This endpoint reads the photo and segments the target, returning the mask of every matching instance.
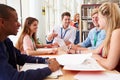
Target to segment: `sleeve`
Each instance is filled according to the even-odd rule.
[[[88,35],[88,36],[83,42],[78,44],[79,45],[83,47],[87,47],[91,46],[91,41],[89,35],[90,37],[90,31]]]
[[[8,64],[8,57],[5,52],[4,47],[3,49],[2,45],[0,45],[0,80],[34,80],[32,79],[37,80],[42,80],[46,77],[52,73],[51,71],[48,67],[40,69],[40,68],[36,70],[30,70],[23,72],[25,71],[18,71],[14,68],[13,67],[9,62]],[[45,62],[45,59],[40,57],[40,58],[38,57],[34,58],[36,57],[32,57],[25,55],[20,54],[20,51],[15,48],[14,47],[11,41],[9,40],[6,42],[11,50],[11,53],[9,54],[15,53],[16,53],[16,56],[13,54],[13,56],[8,56],[10,57],[14,57],[12,58],[16,57],[17,60],[17,63],[22,64],[24,64],[26,62],[35,62],[37,58],[39,63],[41,62]]]
[[[28,49],[33,50],[34,50],[34,47],[32,42],[29,36],[27,35],[25,35],[23,39],[23,47],[24,51]]]
[[[76,29],[74,28],[70,28],[72,29],[71,32],[70,36],[71,36],[69,39],[70,42],[73,43],[74,43],[76,35]]]
[[[0,57],[0,65],[1,63],[0,70],[0,80],[42,80],[46,77],[52,73],[50,69],[48,67],[40,69],[40,68],[36,70],[32,70],[22,71],[18,71],[11,66],[7,61],[7,60],[4,59],[4,61],[2,57],[2,60]]]
[[[24,63],[46,63],[46,58],[39,57],[35,57],[29,56],[25,54],[21,54],[20,51],[15,48],[16,56],[18,65],[19,64],[20,65],[24,65]]]

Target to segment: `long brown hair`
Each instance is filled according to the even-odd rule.
[[[32,17],[27,17],[29,18],[26,18],[24,25],[22,28],[21,33],[16,44],[16,48],[20,50],[21,51],[23,51],[23,39],[26,34],[29,35],[30,35],[31,32],[30,27],[33,22],[35,21],[39,22],[38,21],[37,19]],[[37,42],[36,33],[33,33],[32,37],[34,40],[36,45]]]
[[[104,42],[103,55],[105,57],[107,57],[108,53],[109,53],[110,43],[112,32],[114,30],[120,28],[120,13],[119,6],[115,3],[106,2],[102,4],[99,8],[99,13],[105,17],[106,23],[107,24],[106,27],[107,27],[106,30],[106,37]]]

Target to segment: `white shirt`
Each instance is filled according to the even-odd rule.
[[[76,29],[74,27],[70,26],[67,27],[69,28],[64,29],[62,25],[56,25],[58,26],[54,26],[53,30],[55,30],[53,31],[59,35],[55,38],[60,38],[64,40],[65,41],[70,41],[71,43],[75,43],[74,42],[76,35]],[[53,40],[53,44],[54,43],[57,41]]]

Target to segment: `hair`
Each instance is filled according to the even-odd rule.
[[[71,17],[71,14],[69,12],[66,12],[62,13],[61,17],[63,20],[64,16],[68,16]]]
[[[29,18],[26,18],[25,22],[20,35],[16,44],[16,48],[20,50],[21,51],[23,51],[23,39],[26,34],[29,35],[30,35],[31,32],[30,27],[33,22],[35,21],[39,22],[38,21],[37,19],[32,17],[27,17]],[[34,40],[36,45],[37,42],[36,33],[33,33],[32,37]]]
[[[106,27],[107,25],[106,32],[106,37],[104,41],[104,47],[103,50],[104,48],[103,53],[103,57],[107,57],[108,53],[109,53],[110,43],[112,32],[114,30],[120,28],[120,13],[119,6],[115,3],[106,2],[102,4],[99,8],[99,13],[105,17],[106,23],[107,24]]]
[[[78,14],[80,13],[76,13],[74,16],[74,19],[73,19],[75,23],[77,21],[76,16],[80,15]],[[78,22],[79,24],[79,19]]]
[[[11,15],[11,11],[17,11],[15,9],[11,7],[4,4],[0,4],[0,18],[9,19]]]
[[[91,16],[96,15],[94,14],[98,14],[98,8],[94,8],[92,11]]]

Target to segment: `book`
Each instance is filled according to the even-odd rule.
[[[39,68],[43,68],[48,67],[48,64],[42,64],[30,63],[25,63],[21,70],[22,71],[26,71],[30,69],[31,69],[35,70]],[[62,71],[60,69],[56,71],[49,75],[47,78],[57,78],[62,75],[63,75]]]

